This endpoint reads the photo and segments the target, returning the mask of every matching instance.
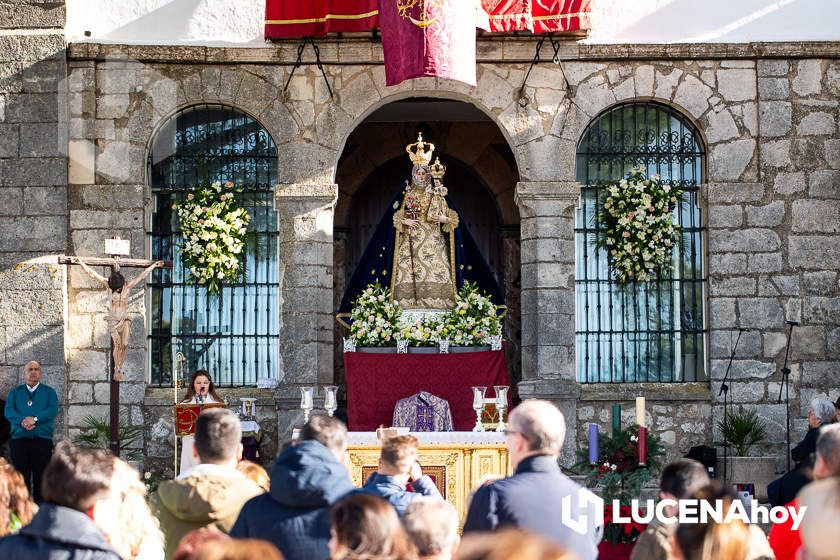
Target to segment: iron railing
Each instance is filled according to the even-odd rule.
[[[633,103],[612,108],[591,124],[580,141],[577,154],[577,179],[582,185],[581,203],[577,213],[576,234],[576,354],[578,381],[589,383],[666,382],[698,381],[704,378],[706,326],[704,322],[705,276],[703,265],[703,237],[705,229],[698,197],[698,185],[702,183],[703,147],[696,132],[686,119],[669,107],[652,103]],[[597,216],[604,183],[622,179],[633,166],[644,166],[649,174],[658,173],[664,181],[679,182],[685,193],[675,212],[676,221],[683,227],[682,242],[673,248],[671,272],[650,282],[622,285],[614,281],[605,250],[598,245],[603,235]]]
[[[152,258],[172,260],[173,270],[156,270],[150,282],[150,331],[148,336],[152,385],[171,386],[174,353],[181,351],[187,357],[189,371],[207,368],[217,386],[253,386],[258,378],[279,376],[278,332],[279,328],[278,225],[273,203],[273,186],[277,181],[276,146],[267,131],[251,117],[237,110],[217,105],[199,105],[182,110],[163,126],[156,136],[149,158],[153,210],[149,234]],[[197,183],[206,180],[231,181],[243,190],[235,198],[251,215],[243,261],[244,271],[238,283],[224,286],[217,296],[208,297],[205,289],[188,282],[179,257],[178,247],[182,240],[173,203],[187,194]]]

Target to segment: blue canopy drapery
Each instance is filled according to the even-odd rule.
[[[349,324],[349,314],[356,299],[367,286],[377,281],[384,286],[389,287],[391,282],[395,237],[396,230],[393,225],[393,216],[400,208],[404,191],[399,189],[375,230],[356,268],[348,282],[338,310],[338,315],[344,324]],[[459,225],[455,230],[455,275],[457,289],[466,281],[472,282],[489,295],[493,303],[499,306],[504,305],[504,295],[494,275],[465,224],[463,217],[447,195],[446,202],[459,216]]]

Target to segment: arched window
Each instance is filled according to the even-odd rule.
[[[612,382],[667,382],[698,381],[704,379],[704,301],[705,279],[702,244],[704,227],[698,197],[704,154],[701,141],[693,126],[674,109],[654,103],[633,103],[615,107],[595,119],[582,136],[577,151],[577,180],[582,184],[582,196],[576,222],[576,355],[578,380],[585,383]],[[621,180],[633,166],[645,166],[648,174],[658,173],[663,180],[680,181],[686,191],[674,214],[683,229],[683,242],[673,248],[672,271],[650,282],[622,285],[614,281],[605,250],[600,248],[598,241],[603,234],[597,220],[599,191],[604,183]]]
[[[182,351],[188,360],[188,372],[207,368],[217,385],[238,386],[255,384],[259,378],[278,377],[279,288],[277,215],[273,206],[273,186],[277,180],[277,148],[267,131],[249,115],[231,108],[217,105],[191,106],[176,114],[156,134],[149,158],[152,204],[150,240],[152,258],[172,260],[174,269],[156,271],[151,284],[149,341],[152,385],[171,385],[174,355]],[[245,190],[236,197],[251,215],[243,261],[244,271],[239,284],[225,286],[217,296],[208,297],[204,288],[187,283],[179,255],[180,235],[177,215],[172,209],[172,203],[183,197],[201,180],[233,182]]]

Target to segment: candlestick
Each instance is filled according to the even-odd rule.
[[[641,427],[646,427],[645,412],[645,397],[636,397],[636,424]]]
[[[504,421],[504,415],[508,402],[508,394],[509,386],[494,386],[496,394],[495,403],[499,416],[499,420],[495,430],[498,432],[502,432],[506,430],[506,425]]]
[[[481,421],[482,412],[485,406],[485,395],[487,388],[486,386],[474,386],[472,389],[474,398],[473,399],[473,408],[476,413],[476,423],[473,429],[474,432],[481,432],[485,431]]]
[[[616,438],[621,429],[621,406],[618,402],[612,405],[612,436]]]
[[[304,423],[308,422],[310,413],[313,408],[313,397],[314,387],[300,387],[301,395],[301,402],[300,407],[304,413]]]
[[[639,464],[643,466],[646,465],[647,459],[647,428],[640,426],[638,432],[638,442]]]
[[[334,413],[337,408],[337,396],[338,386],[324,386],[325,396],[324,407],[327,412],[329,416],[333,416]]]
[[[589,423],[589,462],[594,465],[598,462],[599,456],[598,440],[599,436],[598,425],[594,423]]]

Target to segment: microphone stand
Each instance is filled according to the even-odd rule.
[[[727,385],[733,361],[741,336],[745,329],[739,328],[738,336],[732,349],[727,367],[718,396],[723,395],[724,399],[724,419],[723,424],[727,425],[728,419],[729,397],[729,385]],[[727,465],[728,461],[728,450],[729,452],[728,440],[724,437],[723,477],[725,482],[727,479],[728,469]]]
[[[789,353],[793,327],[800,324],[795,321],[785,321],[789,328],[786,344],[786,348],[784,362],[782,370],[782,380],[780,387],[777,403],[781,403],[782,397],[782,387],[785,391],[786,413],[786,448],[787,472],[791,470],[790,432],[790,411],[789,388],[789,378],[791,371],[788,365]]]

